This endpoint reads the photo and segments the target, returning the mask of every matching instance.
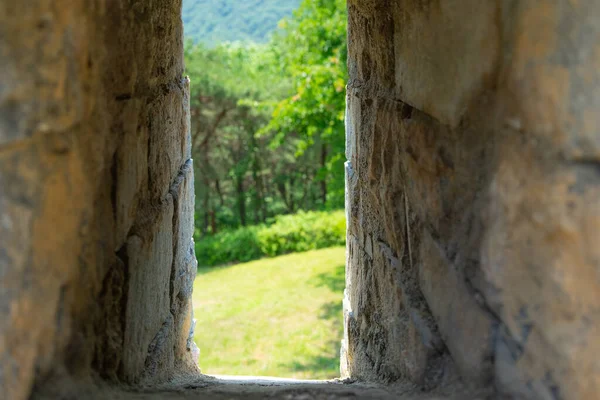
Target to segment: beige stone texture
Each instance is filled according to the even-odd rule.
[[[592,400],[600,398],[600,9],[598,0],[348,0],[349,73],[346,125],[346,205],[348,236],[341,370],[345,382],[300,382],[253,378],[215,379],[198,375],[191,296],[197,266],[193,245],[194,181],[190,145],[189,81],[184,77],[181,0],[0,0],[0,397],[10,400],[72,398],[342,399],[349,398]]]
[[[348,257],[343,370],[348,376],[385,381],[390,377],[380,373],[383,361],[399,359],[400,379],[440,381],[456,370],[462,381],[475,387],[494,386],[500,396],[530,399],[592,399],[600,396],[600,365],[596,356],[600,351],[600,255],[597,244],[600,237],[600,67],[600,4],[596,1],[421,1],[349,0],[349,70],[347,130],[347,205],[350,254],[359,247],[362,255]],[[412,337],[410,331],[418,332],[422,344],[431,343],[429,334],[442,343],[426,361],[423,374],[410,373],[411,358],[402,355]],[[386,313],[373,315],[373,310],[384,310],[391,304],[397,304],[396,316],[415,308],[404,332],[390,323]],[[356,279],[357,275],[384,276],[391,265],[398,265],[398,274],[372,281]],[[400,352],[388,339],[399,330]],[[377,243],[370,255],[363,241]],[[356,324],[367,317],[369,324]],[[399,292],[405,301],[396,301]]]
[[[195,265],[191,242],[193,215],[193,175],[190,158],[189,119],[189,82],[183,78],[181,1],[129,1],[37,0],[23,2],[4,0],[0,1],[0,393],[2,398],[13,400],[28,399],[34,387],[38,395],[64,379],[74,380],[96,378],[125,383],[154,383],[197,370],[191,356],[189,338],[192,327],[190,297]]]

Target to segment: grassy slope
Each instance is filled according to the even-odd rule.
[[[290,0],[284,1],[276,0],[183,0],[183,18],[186,36],[209,44],[214,44],[225,41],[243,41],[264,42],[268,39],[268,35],[275,29],[280,19],[291,14],[300,4],[300,0]]]
[[[343,247],[325,249],[288,255],[226,267],[201,269],[194,285],[194,303],[197,322],[195,339],[201,350],[200,363],[203,373],[214,374],[254,375],[324,379],[339,377],[339,350],[342,333],[342,302],[344,283],[344,271],[345,251]]]

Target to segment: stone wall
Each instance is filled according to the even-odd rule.
[[[44,391],[54,380],[100,376],[105,380],[137,384],[161,381],[183,372],[197,372],[193,358],[191,290],[196,267],[191,239],[193,227],[193,174],[190,157],[188,83],[183,77],[181,0],[113,1],[64,0],[0,1],[0,391],[5,399],[26,399],[32,391]]]
[[[354,378],[388,382],[407,379],[430,388],[460,377],[467,385],[496,388],[497,392],[525,399],[593,399],[600,391],[600,205],[600,4],[596,0],[554,1],[349,0],[349,70],[346,155],[348,234],[347,286],[344,300],[345,334],[342,351],[342,372]]]
[[[498,393],[525,399],[595,399],[600,389],[600,246],[600,10],[596,0],[483,1],[479,0],[349,0],[349,70],[347,132],[348,259],[342,373],[360,380],[386,382],[411,381],[428,389],[459,380],[474,388],[494,388]],[[196,265],[191,239],[193,227],[193,180],[189,133],[189,82],[183,78],[181,0],[0,0],[0,394],[11,400],[41,393],[50,398],[69,398],[69,390],[81,382],[146,385],[197,372],[190,296]]]

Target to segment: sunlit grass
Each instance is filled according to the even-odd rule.
[[[204,374],[255,375],[318,379],[327,379],[339,376],[339,350],[342,333],[342,300],[344,284],[344,247],[326,249],[288,255],[225,267],[202,268],[195,282],[194,291],[195,316],[197,320],[195,339],[201,350],[200,366]]]

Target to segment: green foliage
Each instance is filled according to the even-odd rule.
[[[200,239],[196,244],[196,255],[200,265],[211,266],[234,262],[245,262],[267,256],[271,257],[288,253],[305,251],[341,245],[345,245],[345,216],[343,211],[334,211],[332,212],[300,212],[294,215],[281,215],[274,218],[271,224],[245,227],[230,231],[224,231],[217,234]]]
[[[192,150],[196,177],[196,222],[200,238],[242,226],[260,224],[277,215],[295,213],[301,210],[329,210],[344,207],[344,123],[346,67],[346,9],[344,0],[304,0],[296,12],[280,23],[281,28],[268,43],[261,45],[224,43],[212,47],[188,41],[185,47],[186,71],[191,81]]]
[[[300,252],[332,246],[345,244],[345,218],[343,210],[334,212],[303,212],[293,215],[286,215],[275,217],[276,222],[265,229],[259,230],[257,235],[261,250],[263,254],[271,257],[292,252]]]
[[[287,377],[302,379],[331,379],[339,376],[339,348],[343,333],[342,310],[345,252],[342,246],[288,255],[220,268],[199,268],[199,275],[194,284],[193,301],[197,323],[195,331],[196,342],[202,345],[199,363],[203,373]]]
[[[210,45],[214,45],[226,41],[259,42],[267,42],[270,33],[277,27],[278,21],[292,12],[299,4],[301,0],[289,0],[285,1],[275,0],[183,0],[182,12],[186,37],[191,38],[196,42],[202,42]]]
[[[302,154],[312,148],[319,148],[327,155],[317,174],[318,180],[328,183],[328,206],[339,207],[343,204],[344,183],[344,171],[343,167],[345,143],[344,135],[345,87],[347,76],[347,58],[346,27],[347,13],[345,0],[304,0],[292,18],[285,20],[281,23],[282,31],[277,33],[273,40],[280,61],[284,68],[283,73],[290,77],[294,88],[290,95],[276,103],[270,122],[261,132],[277,132],[274,143],[281,143],[291,134],[298,133],[297,154]]]

